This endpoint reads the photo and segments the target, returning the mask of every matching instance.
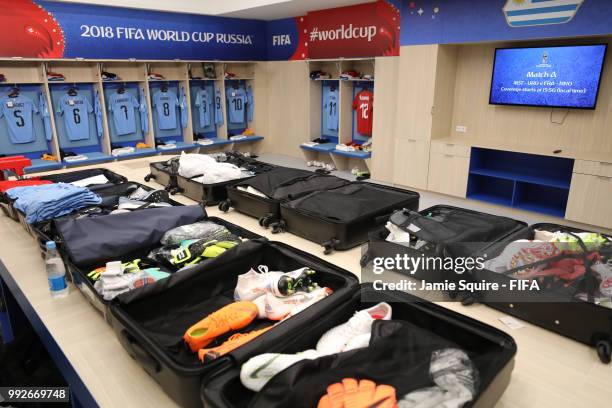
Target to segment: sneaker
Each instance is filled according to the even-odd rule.
[[[313,161],[309,161],[306,163],[307,167],[312,167],[314,166],[314,162]]]
[[[336,169],[336,168],[333,164],[329,163],[327,165],[326,163],[324,169],[328,171],[332,172],[330,171],[335,171]]]
[[[358,167],[354,167],[351,171],[352,176],[353,175],[357,175],[360,171]]]
[[[327,393],[320,398],[317,408],[367,408],[371,407],[382,408],[393,408],[397,407],[397,400],[395,388],[389,385],[378,385],[372,381],[365,379],[359,380],[352,378],[345,378],[340,382],[332,384],[327,387]]]
[[[190,348],[192,352],[196,352],[211,343],[217,337],[230,331],[240,329],[251,323],[258,316],[258,308],[253,302],[243,301],[229,304],[218,310],[212,313],[202,320],[189,328],[184,335],[184,340]]]
[[[316,348],[319,353],[323,355],[335,354],[344,351],[352,339],[364,334],[369,335],[371,332],[371,327],[373,322],[378,319],[387,320],[391,319],[392,310],[389,304],[382,302],[370,308],[356,312],[347,322],[331,329],[322,336],[318,342]]]
[[[319,287],[313,291],[308,293],[304,292],[298,292],[290,296],[282,297],[278,297],[269,292],[267,293],[265,298],[266,304],[265,308],[267,317],[270,320],[278,321],[295,315],[317,302],[328,296],[333,292],[330,288],[324,287]]]
[[[267,293],[270,293],[278,297],[290,296],[298,291],[311,292],[319,286],[312,279],[316,272],[309,268],[301,268],[287,273],[274,271],[269,271],[268,267],[264,265],[260,265],[257,272],[253,269],[246,273],[238,276],[238,281],[235,289],[234,296],[235,300],[246,300],[251,301]]]
[[[258,392],[263,388],[265,384],[277,374],[292,365],[300,361],[307,359],[315,359],[319,357],[318,351],[311,349],[299,353],[293,354],[265,353],[252,358],[242,365],[240,373],[240,380],[245,387],[253,391]]]
[[[254,330],[247,333],[236,333],[231,336],[219,346],[207,349],[202,349],[197,352],[201,362],[206,363],[219,358],[235,350],[239,347],[254,339],[254,338],[263,334],[275,326],[269,326],[259,330]]]

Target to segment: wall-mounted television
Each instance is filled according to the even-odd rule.
[[[511,105],[564,108],[595,109],[606,52],[608,44],[595,44],[591,45],[539,47],[521,48],[496,48],[489,103],[496,105]]]

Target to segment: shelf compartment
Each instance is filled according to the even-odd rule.
[[[470,169],[470,174],[473,174],[498,178],[506,179],[506,180],[522,182],[557,188],[564,188],[569,189],[571,179],[569,180],[561,179],[557,179],[549,177],[536,175],[521,174],[509,171],[479,168]]]
[[[554,157],[497,150],[480,148],[473,148],[471,154],[470,173],[488,176],[558,188],[569,188],[574,164],[572,159]]]
[[[324,144],[314,145],[316,146],[300,145],[300,149],[319,152],[326,152],[328,153],[334,150],[335,150],[336,143],[322,143]]]
[[[554,216],[564,217],[569,193],[569,188],[559,188],[521,182],[517,182],[516,184],[513,202],[513,206],[520,209],[542,213]]]
[[[371,158],[372,154],[371,152],[366,152],[358,150],[359,151],[344,151],[335,149],[330,152],[334,155],[351,158],[366,159],[367,159]]]
[[[251,136],[247,136],[246,138],[237,140],[228,140],[231,142],[235,144],[247,143],[251,143],[263,140],[265,138],[262,136],[255,135]]]
[[[514,186],[515,182],[502,178],[484,176],[475,174],[471,174],[468,180],[467,194],[467,198],[486,202],[508,206],[511,206],[513,201]]]

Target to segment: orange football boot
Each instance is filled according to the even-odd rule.
[[[233,335],[220,346],[208,349],[201,349],[198,353],[200,360],[205,363],[218,358],[236,349],[252,340],[272,328],[274,326],[270,326],[259,330],[255,330],[247,333],[237,333]]]
[[[240,329],[251,323],[258,316],[258,308],[253,302],[247,301],[242,301],[229,304],[207,316],[199,322],[190,327],[184,334],[184,340],[189,346],[192,352],[196,352],[211,343],[217,337],[230,331]]]
[[[320,400],[318,404],[318,408],[396,408],[397,404],[396,393],[394,387],[387,385],[377,385],[373,382],[369,380],[364,380],[358,381],[352,378],[346,378],[340,383],[331,384],[327,389],[327,393]]]

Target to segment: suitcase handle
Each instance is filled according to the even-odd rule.
[[[128,351],[133,358],[143,365],[144,369],[148,372],[153,373],[158,373],[161,369],[159,362],[154,358],[125,330],[121,330],[119,339],[122,344]]]

